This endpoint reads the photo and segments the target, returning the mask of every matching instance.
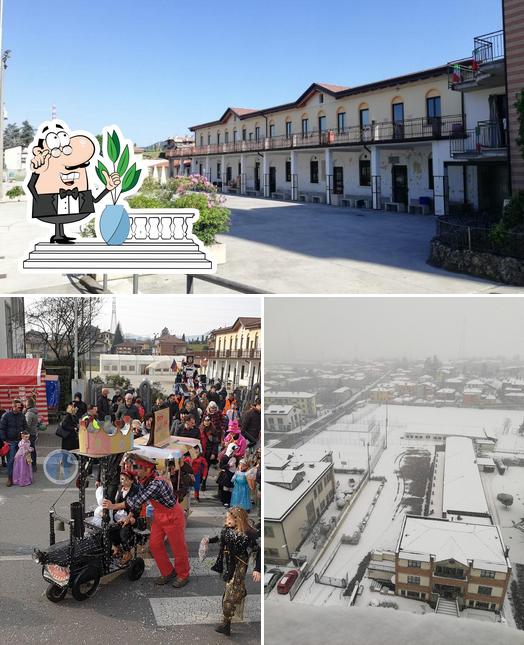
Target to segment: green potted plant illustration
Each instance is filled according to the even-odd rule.
[[[136,162],[130,163],[134,156],[132,150],[130,150],[131,142],[127,142],[122,149],[121,140],[115,128],[111,134],[108,128],[105,132],[105,144],[103,154],[114,165],[111,172],[101,159],[96,166],[97,175],[101,182],[106,185],[105,177],[109,176],[112,172],[117,172],[121,178],[121,184],[111,191],[113,204],[105,207],[100,217],[99,224],[100,233],[107,244],[112,245],[118,245],[123,244],[129,235],[130,225],[130,219],[124,205],[118,203],[122,193],[130,192],[137,186],[142,171],[136,167]]]

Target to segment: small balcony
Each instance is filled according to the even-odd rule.
[[[449,63],[448,72],[448,85],[450,89],[465,92],[475,90],[479,88],[489,88],[505,84],[505,65],[504,32],[502,30],[476,37],[474,41],[474,46],[471,59],[465,59]]]
[[[494,158],[503,158],[507,157],[508,149],[508,135],[505,122],[487,121],[482,121],[477,124],[475,129],[468,130],[462,135],[450,139],[450,152],[452,157],[457,159]]]
[[[464,575],[464,570],[460,569],[456,569],[444,568],[436,567],[436,568],[433,574],[433,578],[434,582],[438,582],[437,578],[442,578],[451,580],[455,580],[463,582],[466,581],[466,577]]]
[[[458,130],[463,131],[464,127],[462,115],[449,115],[436,117],[421,117],[399,121],[372,122],[365,126],[356,125],[341,129],[316,130],[306,133],[269,137],[256,140],[237,141],[228,143],[196,146],[192,149],[190,156],[257,152],[262,151],[304,149],[309,148],[358,146],[370,144],[409,142],[416,141],[428,141],[452,137]],[[187,157],[189,153],[187,149],[173,150],[173,156]]]

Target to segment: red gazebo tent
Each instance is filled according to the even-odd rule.
[[[44,423],[48,424],[48,412],[45,381],[46,377],[42,364],[42,359],[0,359],[0,407],[7,410],[11,409],[12,400],[17,398],[23,401],[29,397],[34,398],[39,416]]]

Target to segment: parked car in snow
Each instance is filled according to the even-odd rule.
[[[282,577],[277,586],[277,592],[280,594],[287,594],[290,590],[300,574],[296,569],[292,569],[287,571],[283,577]]]

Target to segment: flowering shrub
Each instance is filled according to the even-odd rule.
[[[193,225],[193,230],[200,240],[207,246],[216,242],[216,235],[229,230],[230,216],[230,210],[224,207],[225,197],[219,194],[216,188],[204,177],[200,175],[171,178],[164,186],[152,179],[145,180],[138,194],[128,200],[131,208],[194,208],[199,210],[200,216],[197,222]]]

